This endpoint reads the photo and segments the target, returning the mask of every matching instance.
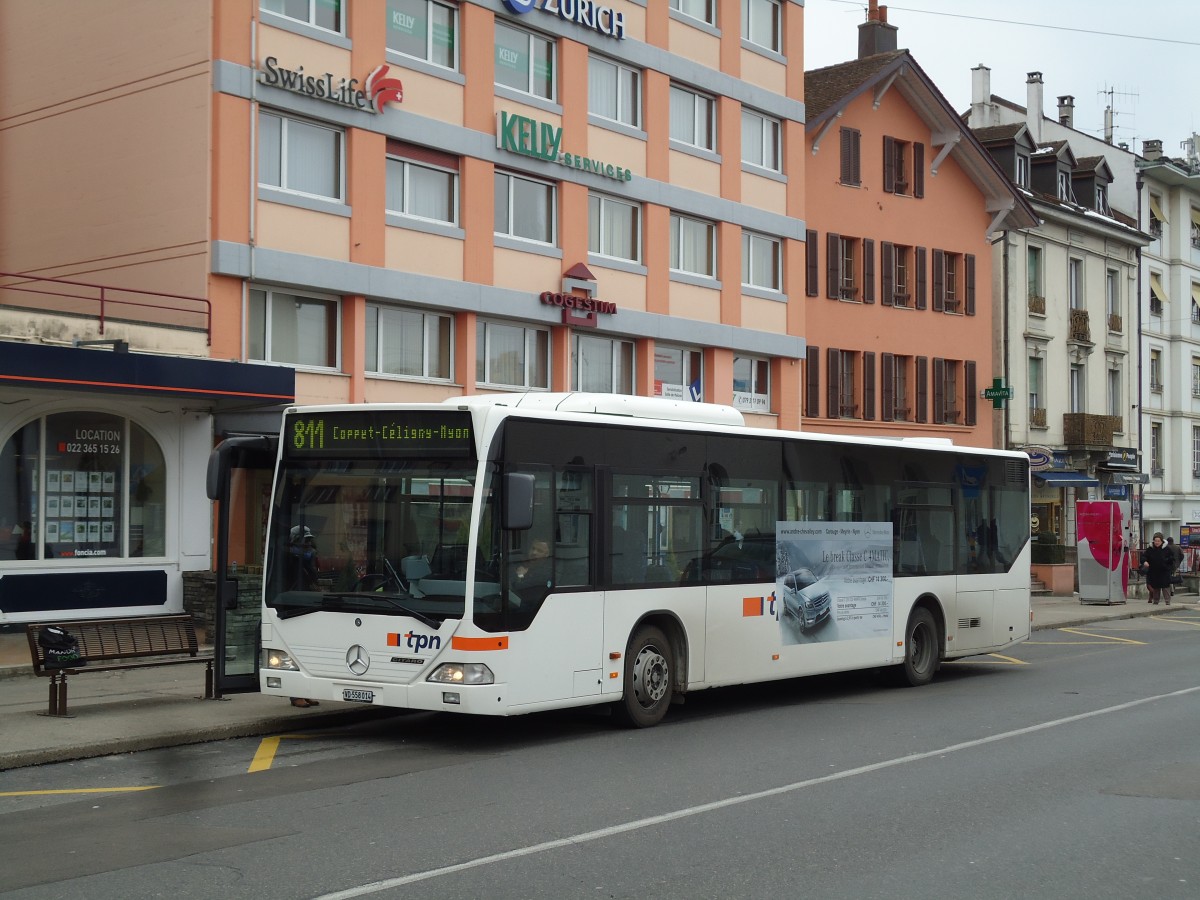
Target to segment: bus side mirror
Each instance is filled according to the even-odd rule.
[[[506,473],[504,477],[501,527],[507,530],[527,530],[533,526],[535,476],[527,473]]]

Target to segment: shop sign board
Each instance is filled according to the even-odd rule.
[[[535,10],[558,17],[566,21],[618,40],[625,39],[625,25],[623,13],[595,0],[503,0],[505,7],[515,15],[523,15]]]
[[[499,110],[496,115],[496,145],[499,149],[558,164],[625,183],[632,180],[632,173],[626,167],[562,150],[562,127],[517,114]]]

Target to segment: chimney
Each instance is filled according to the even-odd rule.
[[[1027,107],[1026,116],[1027,124],[1034,142],[1040,144],[1043,140],[1042,130],[1043,108],[1043,81],[1041,72],[1029,72],[1027,78]]]
[[[869,7],[867,13],[867,21],[859,25],[858,58],[863,58],[881,53],[897,50],[897,35],[898,27],[887,24],[887,6],[878,6],[877,0],[869,0]]]
[[[971,127],[976,128],[989,126],[993,124],[991,120],[991,105],[990,68],[982,64],[971,69],[972,75],[972,95],[971,110],[969,119]]]
[[[1161,140],[1145,140],[1143,143],[1143,150],[1142,155],[1146,160],[1151,161],[1160,159],[1163,155],[1162,150],[1163,144]]]
[[[1074,98],[1072,95],[1064,95],[1058,97],[1058,119],[1061,124],[1069,128],[1073,128],[1073,120]]]

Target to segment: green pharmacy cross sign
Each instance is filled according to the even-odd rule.
[[[1013,388],[1004,386],[1002,378],[997,377],[993,379],[992,387],[983,389],[980,394],[983,399],[992,401],[994,409],[1003,409],[1005,401],[1012,399],[1014,394]]]

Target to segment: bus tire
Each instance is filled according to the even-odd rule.
[[[671,646],[665,634],[657,626],[641,626],[633,635],[628,644],[625,658],[623,696],[614,706],[614,716],[624,726],[642,728],[656,725],[664,716],[672,700],[674,675],[674,664]]]
[[[937,627],[933,615],[925,607],[915,607],[910,614],[905,633],[905,658],[903,664],[897,669],[901,684],[915,687],[927,684],[931,681],[939,666],[939,640]]]

